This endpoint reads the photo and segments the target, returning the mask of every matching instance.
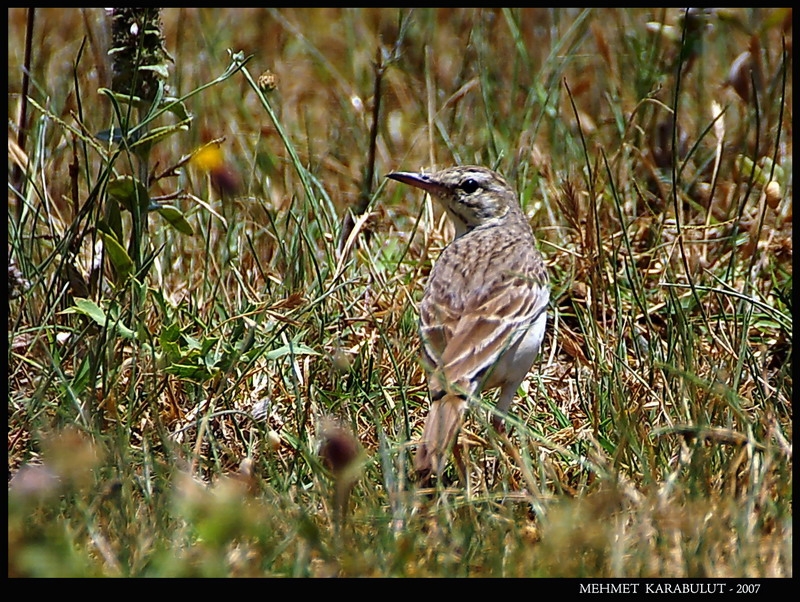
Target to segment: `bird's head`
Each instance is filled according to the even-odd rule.
[[[499,174],[487,168],[478,166],[456,166],[432,173],[394,172],[385,177],[425,190],[440,202],[454,223],[457,236],[478,227],[502,222],[510,213],[520,211],[519,205],[516,195],[505,179]]]

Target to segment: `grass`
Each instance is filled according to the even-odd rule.
[[[331,576],[792,577],[792,11],[746,8],[683,16],[679,10],[414,9],[163,9],[168,91],[133,110],[112,88],[108,17],[99,9],[36,9],[26,106],[22,89],[27,9],[9,9],[9,279],[8,354],[9,576]],[[551,319],[542,355],[521,390],[505,437],[490,431],[486,409],[475,408],[461,437],[471,464],[466,483],[449,474],[435,491],[419,491],[409,479],[409,463],[428,405],[416,330],[416,305],[432,262],[453,234],[439,208],[413,191],[384,181],[384,173],[473,162],[501,170],[517,188],[552,276]],[[749,49],[751,70],[735,59]],[[17,129],[25,105],[24,141]]]

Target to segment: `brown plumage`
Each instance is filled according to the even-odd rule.
[[[501,387],[497,408],[502,414],[506,413],[520,384],[527,374],[540,348],[546,324],[546,308],[549,301],[548,277],[531,229],[521,209],[516,195],[503,177],[487,168],[461,165],[430,174],[395,172],[386,177],[426,190],[441,203],[455,225],[456,237],[441,253],[430,275],[420,307],[420,331],[424,364],[427,372],[431,406],[415,459],[415,470],[423,481],[433,474],[441,475],[470,401],[478,397],[483,390]],[[502,418],[492,421],[498,427]]]

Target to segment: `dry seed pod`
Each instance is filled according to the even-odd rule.
[[[350,431],[332,420],[325,420],[319,429],[321,442],[319,451],[319,455],[323,463],[333,474],[334,483],[333,500],[334,519],[340,524],[344,521],[348,504],[350,493],[357,479],[358,471],[356,461],[359,455],[360,449],[357,439]]]
[[[339,426],[334,424],[324,425],[321,431],[321,442],[319,454],[325,466],[335,474],[339,474],[349,467],[356,458],[358,454],[358,443],[350,432]]]
[[[726,83],[731,86],[736,93],[745,103],[749,103],[751,96],[751,75],[753,67],[752,55],[749,50],[738,55],[731,65]]]
[[[780,184],[776,181],[772,179],[765,188],[766,201],[770,208],[776,209],[782,198],[782,192]]]

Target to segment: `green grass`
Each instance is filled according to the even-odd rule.
[[[35,12],[24,145],[17,149],[27,10],[9,8],[9,277],[8,354],[9,576],[325,576],[792,577],[792,144],[791,11],[736,8],[683,20],[680,10],[413,9],[163,9],[169,86],[160,114],[129,110],[122,97],[97,92],[112,85],[107,16],[99,9],[39,9]],[[418,490],[409,477],[413,443],[420,435],[428,403],[416,329],[416,307],[430,266],[453,233],[438,207],[411,190],[383,180],[387,172],[476,162],[500,170],[518,190],[552,277],[551,318],[543,351],[512,410],[507,437],[492,433],[484,409],[473,411],[460,441],[468,447],[470,471],[466,483],[449,474],[435,491]],[[115,145],[99,132],[141,125],[153,144]],[[747,48],[757,56],[750,78],[731,66]],[[277,77],[274,88],[258,84],[267,70]]]

